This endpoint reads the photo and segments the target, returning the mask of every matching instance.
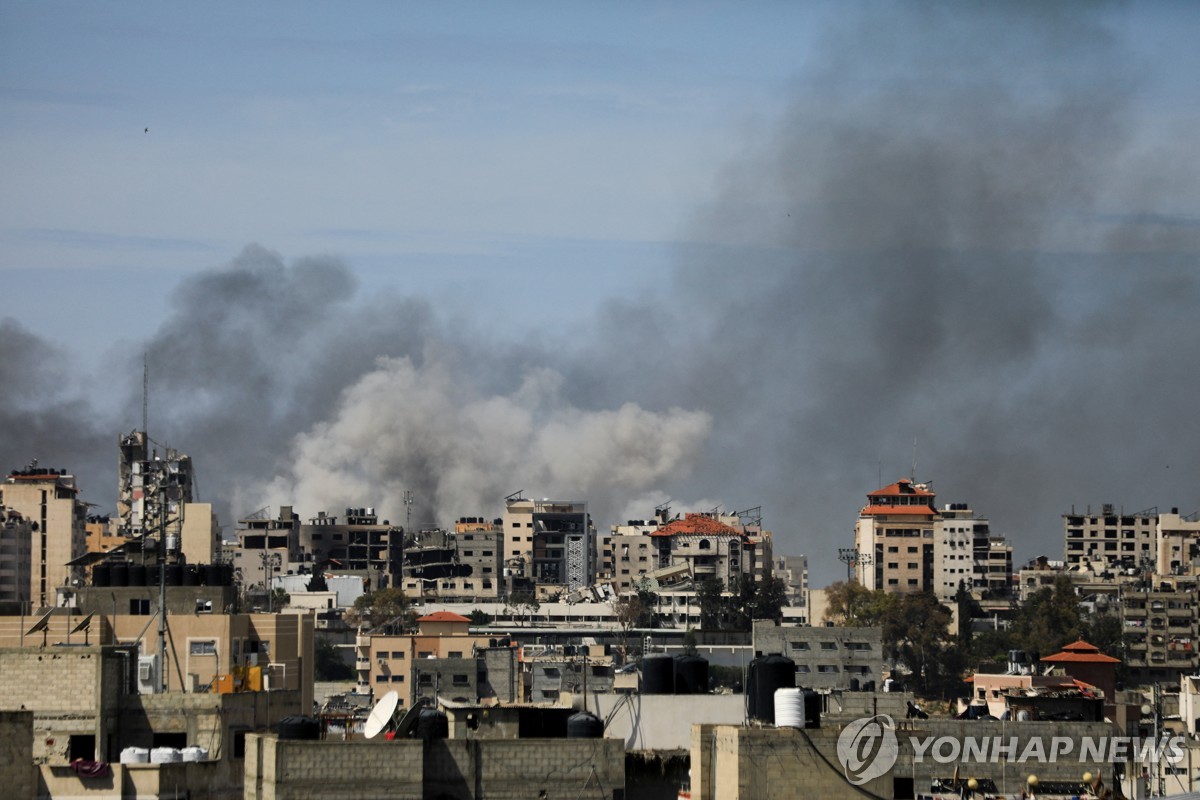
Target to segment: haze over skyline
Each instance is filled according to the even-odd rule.
[[[258,507],[294,504],[301,515],[368,504],[397,521],[404,489],[416,492],[415,523],[499,513],[508,493],[587,500],[599,527],[646,515],[667,499],[675,511],[761,507],[779,554],[807,553],[816,586],[843,576],[836,548],[851,546],[854,519],[868,492],[915,471],[947,502],[967,502],[1015,545],[1017,559],[1061,554],[1061,515],[1073,506],[1200,509],[1200,454],[1192,416],[1200,384],[1200,191],[1193,141],[1200,122],[1200,12],[1187,3],[1042,5],[921,3],[412,4],[204,6],[49,4],[0,6],[0,204],[0,453],[8,470],[32,460],[73,471],[100,512],[115,507],[117,434],[141,426],[143,353],[150,364],[150,435],[195,458],[201,498],[217,503],[227,532]]]

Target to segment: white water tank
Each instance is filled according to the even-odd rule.
[[[132,764],[149,763],[150,755],[150,751],[146,748],[130,746],[123,749],[120,755],[120,764]]]
[[[199,746],[190,746],[180,750],[183,762],[196,762],[208,760],[209,754],[207,749]]]
[[[802,688],[778,688],[774,695],[775,721],[776,727],[781,728],[786,727],[805,728],[804,709],[804,693]]]
[[[150,752],[150,763],[177,763],[182,761],[182,757],[179,749],[167,747],[153,748]]]

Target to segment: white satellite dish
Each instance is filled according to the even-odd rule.
[[[399,702],[399,694],[393,690],[385,694],[375,706],[369,716],[364,727],[364,736],[368,739],[373,739],[390,726]]]

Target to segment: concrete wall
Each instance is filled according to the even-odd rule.
[[[753,629],[753,650],[765,654],[780,654],[794,661],[797,669],[796,685],[814,689],[847,688],[853,678],[859,682],[874,681],[879,688],[882,684],[883,672],[882,633],[880,628],[813,626],[781,626],[769,621],[755,621]]]
[[[67,766],[43,766],[38,770],[36,798],[71,798],[75,800],[126,800],[130,798],[153,798],[157,800],[240,800],[243,796],[241,775],[222,762],[209,762],[124,765],[117,763],[110,764],[109,775],[95,778],[82,778]]]
[[[400,742],[327,742],[281,741],[272,735],[248,735],[245,784],[245,800],[367,800],[371,798],[483,800],[527,800],[538,796],[616,798],[624,796],[624,750],[621,742],[614,739],[437,740],[427,743],[416,740]]]
[[[4,786],[4,795],[15,800],[31,800],[34,796],[34,783],[35,770],[33,763],[33,711],[0,711],[0,786]]]
[[[589,710],[607,722],[604,736],[623,740],[626,750],[688,750],[691,745],[691,729],[693,724],[701,722],[726,725],[739,725],[745,720],[744,695],[655,695],[633,694],[627,695],[597,694],[588,696]]]

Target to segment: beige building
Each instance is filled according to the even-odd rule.
[[[860,512],[855,531],[855,576],[868,590],[881,589],[891,592],[931,591],[935,589],[935,532],[940,516],[934,504],[936,495],[923,484],[917,484],[908,479],[903,479],[868,495],[868,502]]]
[[[1065,538],[1065,561],[1068,566],[1086,566],[1094,570],[1110,567],[1135,568],[1154,561],[1157,551],[1158,514],[1155,509],[1128,515],[1114,508],[1113,504],[1103,504],[1098,515],[1089,507],[1082,515],[1073,511],[1063,515]]]
[[[71,569],[69,563],[86,552],[86,504],[78,498],[79,490],[73,477],[62,470],[39,468],[35,464],[26,469],[13,471],[0,489],[0,504],[16,512],[28,521],[31,529],[29,598],[35,609],[55,605],[57,589],[71,585]]]
[[[31,581],[31,547],[33,534],[31,522],[16,511],[0,504],[0,608],[16,614],[27,607],[30,599]]]
[[[1171,512],[1158,515],[1157,532],[1157,572],[1161,575],[1200,576],[1200,514],[1181,516],[1176,507]]]
[[[762,531],[756,520],[747,525],[739,515],[722,515],[716,512],[687,513],[681,518],[669,519],[667,509],[659,509],[657,518],[647,520],[630,520],[626,525],[614,525],[610,539],[614,566],[613,584],[619,594],[626,594],[644,585],[661,586],[677,585],[681,578],[694,584],[707,578],[717,578],[727,590],[742,576],[758,581],[772,569],[771,533]]]
[[[427,680],[429,689],[439,682],[434,671],[425,671],[425,677],[416,675],[423,660],[457,660],[474,658],[476,648],[487,647],[494,637],[470,635],[470,619],[451,612],[441,611],[418,618],[418,633],[401,635],[380,635],[360,634],[356,641],[357,694],[373,694],[377,699],[390,690],[398,691],[403,706],[410,706],[420,694],[422,680]],[[447,690],[451,691],[460,679],[463,686],[474,685],[475,677],[464,668],[455,672],[445,681]]]
[[[563,591],[574,591],[594,583],[596,572],[596,533],[585,502],[572,500],[526,499],[519,492],[506,498],[502,524],[504,532],[503,568],[505,576],[515,581],[521,579],[532,580],[540,587],[554,587]]]

